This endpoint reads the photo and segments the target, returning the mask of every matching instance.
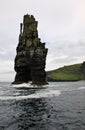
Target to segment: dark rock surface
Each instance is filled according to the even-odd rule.
[[[29,14],[25,15],[23,19],[23,23],[20,24],[20,29],[19,42],[16,50],[17,52],[15,59],[15,65],[14,67],[16,72],[15,81],[12,83],[15,84],[26,83],[30,81],[32,81],[33,84],[42,85],[47,84],[46,77],[45,67],[46,61],[46,57],[48,49],[46,48],[45,47],[45,43],[41,43],[41,41],[38,37],[38,33],[37,29],[38,23],[35,19],[33,15],[27,15]]]
[[[81,70],[85,77],[85,61],[84,61],[81,66]]]

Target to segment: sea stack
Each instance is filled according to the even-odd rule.
[[[24,14],[23,23],[20,24],[20,30],[19,41],[18,45],[16,49],[16,54],[17,52],[15,59],[15,63],[14,68],[16,72],[15,81],[11,84],[15,84],[28,83],[30,81],[32,81],[32,84],[39,85],[43,85],[47,84],[46,74],[45,69],[46,61],[46,57],[48,49],[46,48],[45,47],[45,43],[42,43],[39,37],[38,38],[38,33],[37,29],[38,23],[35,19],[33,15],[27,15],[29,14],[25,15]]]

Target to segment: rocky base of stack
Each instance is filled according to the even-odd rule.
[[[49,84],[47,82],[45,68],[45,64],[47,52],[47,49],[38,47],[38,48],[34,50],[35,49],[30,50],[30,54],[32,51],[32,55],[30,57],[31,73],[32,79],[32,84],[42,85]]]
[[[23,61],[21,56],[21,58],[16,57],[15,61],[17,62],[15,63],[19,62],[19,60],[23,62],[21,63],[24,63],[19,66],[16,65],[18,64],[15,65],[15,69],[17,73],[16,72],[15,81],[11,84],[18,84],[27,83],[31,81],[32,81],[32,85],[44,85],[48,84],[46,77],[45,66],[46,57],[47,53],[48,50],[44,48],[39,47],[35,49],[33,48],[29,48],[31,49],[27,51],[28,55],[26,60],[26,58],[23,58]],[[30,66],[29,65],[27,66],[26,64],[29,60]],[[30,57],[29,59],[28,61],[28,57]]]

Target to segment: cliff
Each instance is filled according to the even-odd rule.
[[[14,80],[13,84],[28,83],[30,81],[32,81],[32,84],[43,85],[43,84],[47,84],[45,68],[46,61],[46,57],[48,49],[46,48],[45,47],[45,43],[42,43],[39,37],[38,38],[38,33],[37,29],[38,23],[35,19],[33,15],[27,15],[29,14],[25,15],[24,14],[23,23],[20,24],[20,30],[19,41],[18,45],[16,49],[16,53],[15,62],[14,68],[16,72],[15,81]]]
[[[85,62],[84,62],[80,64],[77,64],[66,66],[63,67],[55,70],[49,71],[47,73],[48,81],[74,81],[85,80]]]

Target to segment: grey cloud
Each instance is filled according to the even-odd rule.
[[[62,66],[72,64],[80,63],[84,61],[85,59],[85,53],[84,49],[85,51],[85,46],[84,41],[77,42],[73,41],[74,42],[70,41],[72,42],[67,41],[69,42],[65,41],[67,42],[63,41],[65,42],[61,42],[51,43],[49,46],[49,51],[47,59],[48,63],[47,61],[47,68],[54,69],[55,66],[55,69],[59,67],[59,65]],[[53,66],[50,65],[53,64]]]

